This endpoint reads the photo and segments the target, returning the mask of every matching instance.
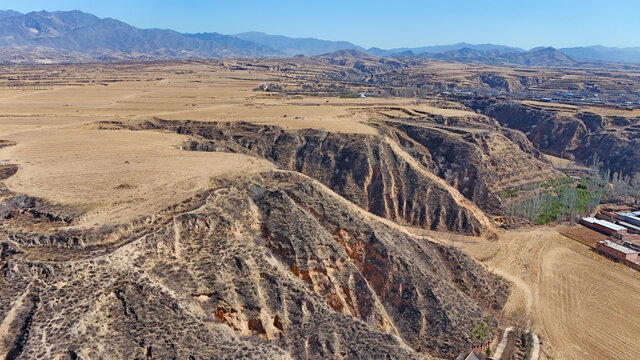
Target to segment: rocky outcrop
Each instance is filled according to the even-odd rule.
[[[16,173],[18,169],[18,165],[0,165],[0,181],[3,180],[7,179],[12,176]]]
[[[1,350],[18,359],[36,358],[81,359],[108,357],[119,358],[268,358],[272,359],[383,358],[404,359],[451,355],[478,343],[471,333],[473,324],[500,310],[508,294],[507,284],[459,251],[409,234],[396,225],[369,214],[305,176],[290,172],[276,172],[247,179],[218,180],[212,189],[181,206],[166,210],[149,220],[76,245],[26,245],[3,240],[0,261],[0,320]],[[492,332],[496,323],[487,321]]]

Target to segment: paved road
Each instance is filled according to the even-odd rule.
[[[500,360],[503,353],[506,347],[508,340],[508,335],[513,331],[513,327],[507,327],[504,332],[501,340],[492,358],[494,360]],[[532,333],[533,345],[531,356],[531,360],[538,360],[540,352],[540,342],[538,336],[534,333]]]
[[[504,331],[503,336],[493,356],[492,355],[492,359],[496,360],[500,360],[501,357],[506,347],[508,340],[508,335],[513,331],[513,327],[507,327]]]
[[[538,360],[540,352],[540,342],[538,337],[534,332],[532,335],[533,342],[533,346],[531,360]]]

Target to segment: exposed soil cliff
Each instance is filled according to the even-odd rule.
[[[372,213],[397,222],[437,230],[447,230],[470,234],[479,234],[492,231],[493,225],[483,212],[457,191],[418,163],[389,136],[333,133],[310,129],[304,130],[285,130],[279,127],[237,123],[156,121],[135,126],[145,128],[160,128],[194,136],[194,140],[184,145],[187,150],[240,152],[269,159],[283,169],[297,171],[316,179],[356,205]]]
[[[114,358],[301,358],[312,359],[341,358],[420,358],[425,354],[449,356],[477,342],[470,328],[504,306],[508,292],[507,284],[458,251],[408,234],[395,224],[381,220],[342,199],[327,188],[303,175],[287,172],[273,172],[246,179],[218,180],[212,189],[180,205],[170,208],[147,220],[103,234],[88,234],[84,242],[71,242],[65,237],[83,237],[86,232],[59,233],[46,244],[28,243],[28,234],[3,240],[0,247],[0,320],[1,350],[13,358],[91,359],[108,355]],[[496,323],[487,321],[491,330]]]
[[[529,182],[539,182],[560,176],[520,132],[497,127],[490,123],[479,122],[470,127],[466,119],[463,127],[437,124],[431,121],[414,122],[388,121],[375,123],[381,135],[369,135],[328,133],[318,130],[284,130],[279,127],[237,123],[155,121],[135,126],[146,128],[157,127],[195,136],[196,140],[185,145],[190,150],[223,151],[243,152],[263,157],[274,162],[283,169],[299,171],[319,181],[362,208],[375,214],[398,222],[432,229],[447,230],[470,234],[479,234],[493,227],[481,210],[500,215],[503,206],[499,193],[505,189]]]
[[[543,157],[520,132],[507,129],[481,128],[464,128],[441,126],[422,126],[418,124],[392,123],[387,124],[398,130],[397,135],[401,144],[430,171],[440,177],[487,213],[500,214],[503,209],[502,200],[499,195],[503,190],[527,183],[541,182],[562,175],[552,169],[551,165],[546,162]]]
[[[482,104],[485,113],[496,119],[503,125],[524,132],[532,143],[543,152],[557,156],[571,159],[590,166],[596,158],[603,167],[609,169],[613,172],[620,172],[627,177],[640,173],[640,118],[628,118],[616,116],[609,117],[587,112],[560,112],[534,108],[518,103],[497,102],[492,104]]]

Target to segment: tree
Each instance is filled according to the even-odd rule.
[[[490,315],[483,319],[478,321],[472,319],[471,336],[481,342],[479,343],[485,343],[487,338],[491,333],[491,328],[492,320]]]
[[[530,332],[532,328],[532,322],[529,314],[525,307],[521,306],[515,310],[509,317],[515,336],[521,336],[526,333]]]

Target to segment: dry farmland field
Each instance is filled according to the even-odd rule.
[[[597,253],[589,247],[562,235],[553,226],[526,230],[505,232],[494,243],[473,238],[449,235],[449,242],[465,251],[514,284],[512,295],[504,310],[507,315],[527,309],[530,314],[534,329],[540,334],[542,345],[541,358],[554,359],[633,359],[640,351],[640,345],[636,340],[640,335],[640,315],[637,301],[640,297],[640,274],[624,265],[610,261]],[[438,238],[448,238],[439,234]],[[505,326],[511,325],[507,319]]]

